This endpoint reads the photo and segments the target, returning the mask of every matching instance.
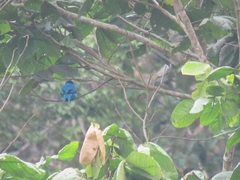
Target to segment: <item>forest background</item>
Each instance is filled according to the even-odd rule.
[[[219,174],[232,180],[239,170],[238,164],[240,155],[238,142],[240,138],[239,122],[240,118],[239,103],[240,105],[239,90],[240,79],[239,72],[240,14],[238,0],[166,0],[162,1],[154,0],[51,0],[47,1],[35,0],[1,0],[0,5],[0,116],[0,151],[34,164],[43,157],[56,155],[60,149],[71,142],[79,141],[79,148],[75,157],[69,163],[51,159],[45,168],[51,173],[61,171],[70,166],[84,170],[84,166],[79,164],[78,157],[87,131],[91,122],[98,123],[101,130],[117,125],[130,133],[137,148],[145,142],[151,142],[165,150],[174,163],[174,180],[182,177],[189,178],[210,179],[222,171],[229,171],[229,174]],[[63,102],[59,93],[62,86],[70,78],[78,89],[78,98],[70,103]],[[16,173],[8,171],[4,164],[7,154],[1,154],[0,172],[1,176],[16,178]],[[114,172],[120,165],[120,161],[109,173],[109,179],[120,175]],[[158,177],[172,179],[166,175],[141,175],[150,179]],[[134,179],[135,175],[124,171],[126,177]],[[96,179],[104,176],[91,175]]]

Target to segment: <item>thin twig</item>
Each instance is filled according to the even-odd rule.
[[[0,110],[0,114],[1,112],[4,108],[8,102],[13,90],[14,85],[12,85],[12,86],[9,93],[7,98],[4,103],[1,109]]]
[[[132,132],[132,133],[136,139],[140,142],[141,145],[142,143],[142,142],[134,132],[127,124],[127,123],[124,118],[123,118],[121,114],[116,106],[116,104],[114,101],[115,110],[121,119],[124,123],[126,127],[127,127],[130,132]]]
[[[119,79],[118,81],[120,84],[123,90],[124,96],[125,99],[131,111],[142,121],[143,121],[143,120],[139,114],[135,111],[129,102],[126,94],[126,91],[121,81]]]
[[[0,9],[0,12],[9,4],[14,0],[8,0],[8,1],[4,3]]]
[[[12,145],[19,137],[21,134],[23,130],[30,121],[35,115],[36,114],[33,114],[22,127],[15,138],[14,139],[7,147],[2,153],[5,153]]]

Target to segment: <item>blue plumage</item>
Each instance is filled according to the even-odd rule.
[[[62,87],[60,91],[60,95],[63,97],[63,101],[65,102],[69,102],[73,100],[77,97],[77,89],[71,80],[68,80]]]

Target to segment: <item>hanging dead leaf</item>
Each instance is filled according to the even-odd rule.
[[[100,153],[100,159],[102,164],[106,163],[105,162],[105,150],[104,141],[102,136],[102,132],[99,129],[99,125],[94,123],[93,122],[89,128],[86,134],[80,154],[79,158],[79,162],[84,165],[88,165],[91,164],[95,157],[99,149]]]

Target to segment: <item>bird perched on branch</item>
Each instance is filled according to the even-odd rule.
[[[73,100],[77,97],[77,89],[76,87],[71,80],[68,80],[62,87],[60,91],[60,95],[63,97],[63,101],[65,102],[69,102]]]

